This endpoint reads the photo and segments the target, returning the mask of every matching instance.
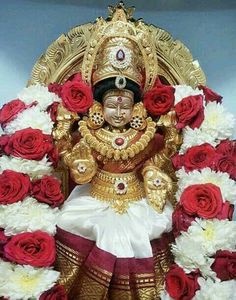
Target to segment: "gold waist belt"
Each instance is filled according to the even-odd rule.
[[[91,182],[91,189],[90,194],[97,199],[103,201],[109,202],[111,207],[117,212],[122,214],[127,211],[130,202],[141,200],[145,196],[143,184],[138,178],[137,174],[135,172],[127,173],[110,173],[102,170],[98,170],[96,175],[94,177]]]

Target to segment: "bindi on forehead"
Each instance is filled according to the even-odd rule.
[[[117,102],[120,103],[122,103],[123,100],[121,96],[118,96],[117,98]]]

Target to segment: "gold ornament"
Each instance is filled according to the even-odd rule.
[[[169,200],[172,195],[173,187],[172,181],[170,177],[164,172],[158,169],[157,167],[153,166],[148,166],[143,169],[142,173],[144,180],[144,186],[146,195],[148,202],[157,212],[161,213],[163,210],[167,200]]]
[[[136,104],[135,104],[133,109],[132,118],[130,122],[130,126],[136,130],[142,130],[146,128],[147,124],[146,120],[147,116],[147,114],[146,110],[143,105],[144,104],[140,102]]]
[[[95,101],[93,105],[89,110],[89,117],[87,123],[88,121],[88,126],[92,129],[97,129],[101,127],[104,123],[105,122],[103,114],[103,109],[102,104],[96,101]]]
[[[103,201],[108,202],[113,209],[117,212],[121,214],[125,213],[129,207],[129,203],[140,200],[145,196],[143,185],[140,181],[138,177],[135,172],[125,173],[111,173],[100,170],[98,170],[96,174],[93,178],[91,184],[91,189],[90,194],[97,199]]]
[[[103,18],[99,18],[93,27],[93,31],[90,37],[84,56],[82,66],[82,78],[89,84],[94,85],[100,81],[112,77],[127,78],[140,85],[145,77],[144,87],[144,91],[149,90],[154,84],[158,72],[157,58],[155,50],[155,44],[151,33],[142,21],[132,22],[132,16],[125,10],[124,5],[118,4],[113,11],[113,12],[109,19],[105,20]],[[125,88],[122,83],[117,82],[120,87]]]
[[[70,173],[72,178],[76,183],[80,184],[84,184],[90,182],[93,177],[96,173],[97,169],[97,164],[93,156],[92,156],[90,147],[83,141],[85,140],[80,140],[72,149],[72,150],[63,156],[64,163],[70,168]]]
[[[94,150],[103,156],[107,157],[109,159],[114,159],[115,161],[122,160],[126,160],[133,157],[138,154],[147,147],[148,144],[154,136],[156,130],[156,126],[155,122],[153,122],[151,118],[147,118],[147,126],[145,132],[141,136],[139,140],[135,142],[126,149],[115,149],[109,144],[104,143],[104,141],[100,141],[91,133],[89,129],[86,121],[82,120],[79,123],[79,130],[86,143]]]

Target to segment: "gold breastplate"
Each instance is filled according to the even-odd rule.
[[[133,157],[138,154],[146,148],[148,144],[154,136],[156,131],[156,124],[151,118],[147,118],[147,126],[144,132],[141,134],[136,131],[132,129],[128,130],[123,133],[114,133],[104,129],[93,132],[88,127],[86,121],[83,120],[79,122],[79,130],[82,136],[85,141],[91,148],[104,157],[117,161],[122,160],[126,160]]]
[[[98,171],[94,177],[91,182],[91,187],[90,194],[97,199],[103,201],[110,203],[110,206],[117,212],[121,214],[126,212],[129,206],[130,202],[141,200],[145,195],[143,184],[139,179],[135,172],[125,173],[110,173],[102,170],[98,170]]]

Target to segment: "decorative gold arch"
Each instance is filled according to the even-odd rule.
[[[47,85],[52,82],[64,83],[64,82],[75,73],[80,72],[84,54],[92,33],[94,24],[89,23],[72,28],[67,34],[63,34],[49,46],[45,53],[38,59],[33,68],[30,80],[29,79],[28,85],[39,83]],[[158,74],[165,79],[168,83],[173,85],[178,84],[186,84],[195,87],[199,84],[205,84],[206,80],[204,73],[199,65],[198,61],[194,60],[188,48],[179,40],[174,40],[168,32],[153,25],[147,25],[153,37],[155,44],[158,62]]]

